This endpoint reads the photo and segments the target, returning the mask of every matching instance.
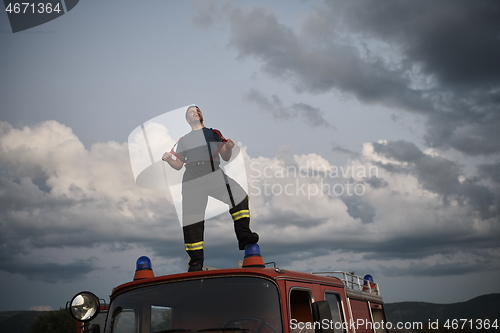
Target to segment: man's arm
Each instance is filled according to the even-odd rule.
[[[220,151],[220,154],[223,160],[227,162],[228,161],[229,161],[232,155],[232,150],[235,144],[234,143],[232,140],[228,139],[223,146]]]
[[[169,152],[165,152],[163,156],[162,155],[162,160],[167,162],[171,167],[177,170],[180,170],[183,166],[184,163],[179,159],[175,159],[175,160],[172,158],[173,154]]]

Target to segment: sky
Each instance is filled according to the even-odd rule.
[[[6,13],[0,14],[0,227],[0,310],[59,309],[80,290],[91,290],[106,301],[113,287],[132,280],[137,257],[150,256],[156,276],[187,271],[187,258],[171,191],[137,186],[129,154],[129,134],[155,117],[194,103],[204,112],[205,126],[216,128],[238,145],[248,184],[252,229],[262,235],[259,242],[265,262],[274,261],[281,268],[302,271],[345,271],[373,275],[386,302],[414,301],[453,303],[500,291],[500,47],[500,4],[496,1],[404,1],[366,0],[226,1],[109,1],[86,0],[53,21],[13,34]],[[223,268],[235,267],[244,254],[238,250],[230,215],[225,213],[206,220],[205,241],[206,265]],[[155,136],[155,143],[169,151],[177,136]],[[166,124],[163,133],[180,131],[178,123]]]

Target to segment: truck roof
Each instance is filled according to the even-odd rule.
[[[195,272],[173,274],[160,276],[137,280],[120,285],[114,288],[110,297],[112,299],[127,290],[145,286],[187,280],[205,278],[211,278],[229,276],[253,276],[271,279],[276,281],[281,280],[296,281],[332,285],[340,287],[344,287],[343,281],[337,277],[333,276],[328,276],[282,269],[280,268],[231,268],[227,269],[214,269]]]

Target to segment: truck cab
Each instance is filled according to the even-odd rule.
[[[140,257],[134,280],[116,287],[111,293],[109,305],[103,305],[96,296],[84,291],[86,298],[75,296],[67,307],[76,319],[84,323],[83,330],[104,333],[242,332],[253,333],[386,333],[383,324],[385,320],[384,306],[378,285],[369,279],[342,272],[327,272],[309,273],[297,272],[275,267],[265,268],[263,264],[251,262],[241,268],[214,269],[155,277],[148,264],[144,265],[145,257]],[[105,324],[87,325],[96,317],[103,306],[108,310]]]

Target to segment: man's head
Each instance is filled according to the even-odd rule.
[[[185,116],[188,123],[192,125],[197,124],[203,124],[203,115],[200,109],[196,106],[189,106],[187,110]]]

